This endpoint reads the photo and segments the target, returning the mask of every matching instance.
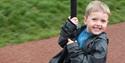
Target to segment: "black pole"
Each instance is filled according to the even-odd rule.
[[[78,16],[77,15],[77,0],[73,0],[69,1],[71,2],[71,18]]]

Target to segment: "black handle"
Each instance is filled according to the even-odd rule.
[[[78,16],[77,15],[77,0],[73,0],[69,1],[71,2],[71,18]]]

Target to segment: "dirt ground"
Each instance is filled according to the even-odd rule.
[[[58,52],[59,52],[61,48],[59,46],[57,43],[58,39],[58,37],[54,37],[52,38],[46,39],[44,40],[34,41],[22,44],[16,45],[11,45],[1,48],[0,49],[0,63],[48,63],[48,62],[52,56],[53,56]],[[108,30],[107,31],[108,34],[110,39],[108,50],[108,54],[107,63],[125,63],[125,42],[124,44],[125,40],[125,22],[123,23],[117,24],[109,26]]]

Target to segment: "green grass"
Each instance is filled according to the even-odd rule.
[[[0,47],[7,46],[5,45],[12,44],[19,44],[25,42],[34,40],[38,40],[48,38],[50,37],[59,35],[59,32],[60,28],[70,14],[70,0],[1,0],[0,3]],[[125,7],[125,1],[123,0],[118,0],[120,1],[114,0],[104,0],[104,2],[108,4],[108,5],[111,9],[112,13],[112,15],[110,19],[110,24],[118,23],[121,22],[125,21],[124,16],[125,16],[124,11],[125,13],[124,5]],[[78,17],[80,21],[81,23],[82,21],[84,12],[86,5],[92,0],[77,0],[78,2]]]

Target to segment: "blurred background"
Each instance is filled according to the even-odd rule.
[[[60,35],[59,34],[60,28],[70,14],[70,0],[0,0],[0,47],[1,47],[12,44],[18,44],[35,40],[40,40],[51,37]],[[110,24],[113,24],[125,21],[125,8],[125,0],[102,0],[110,7],[112,15],[111,14],[110,20]],[[78,1],[77,10],[78,18],[81,23],[82,24],[85,9],[86,5],[92,0],[76,0]]]

